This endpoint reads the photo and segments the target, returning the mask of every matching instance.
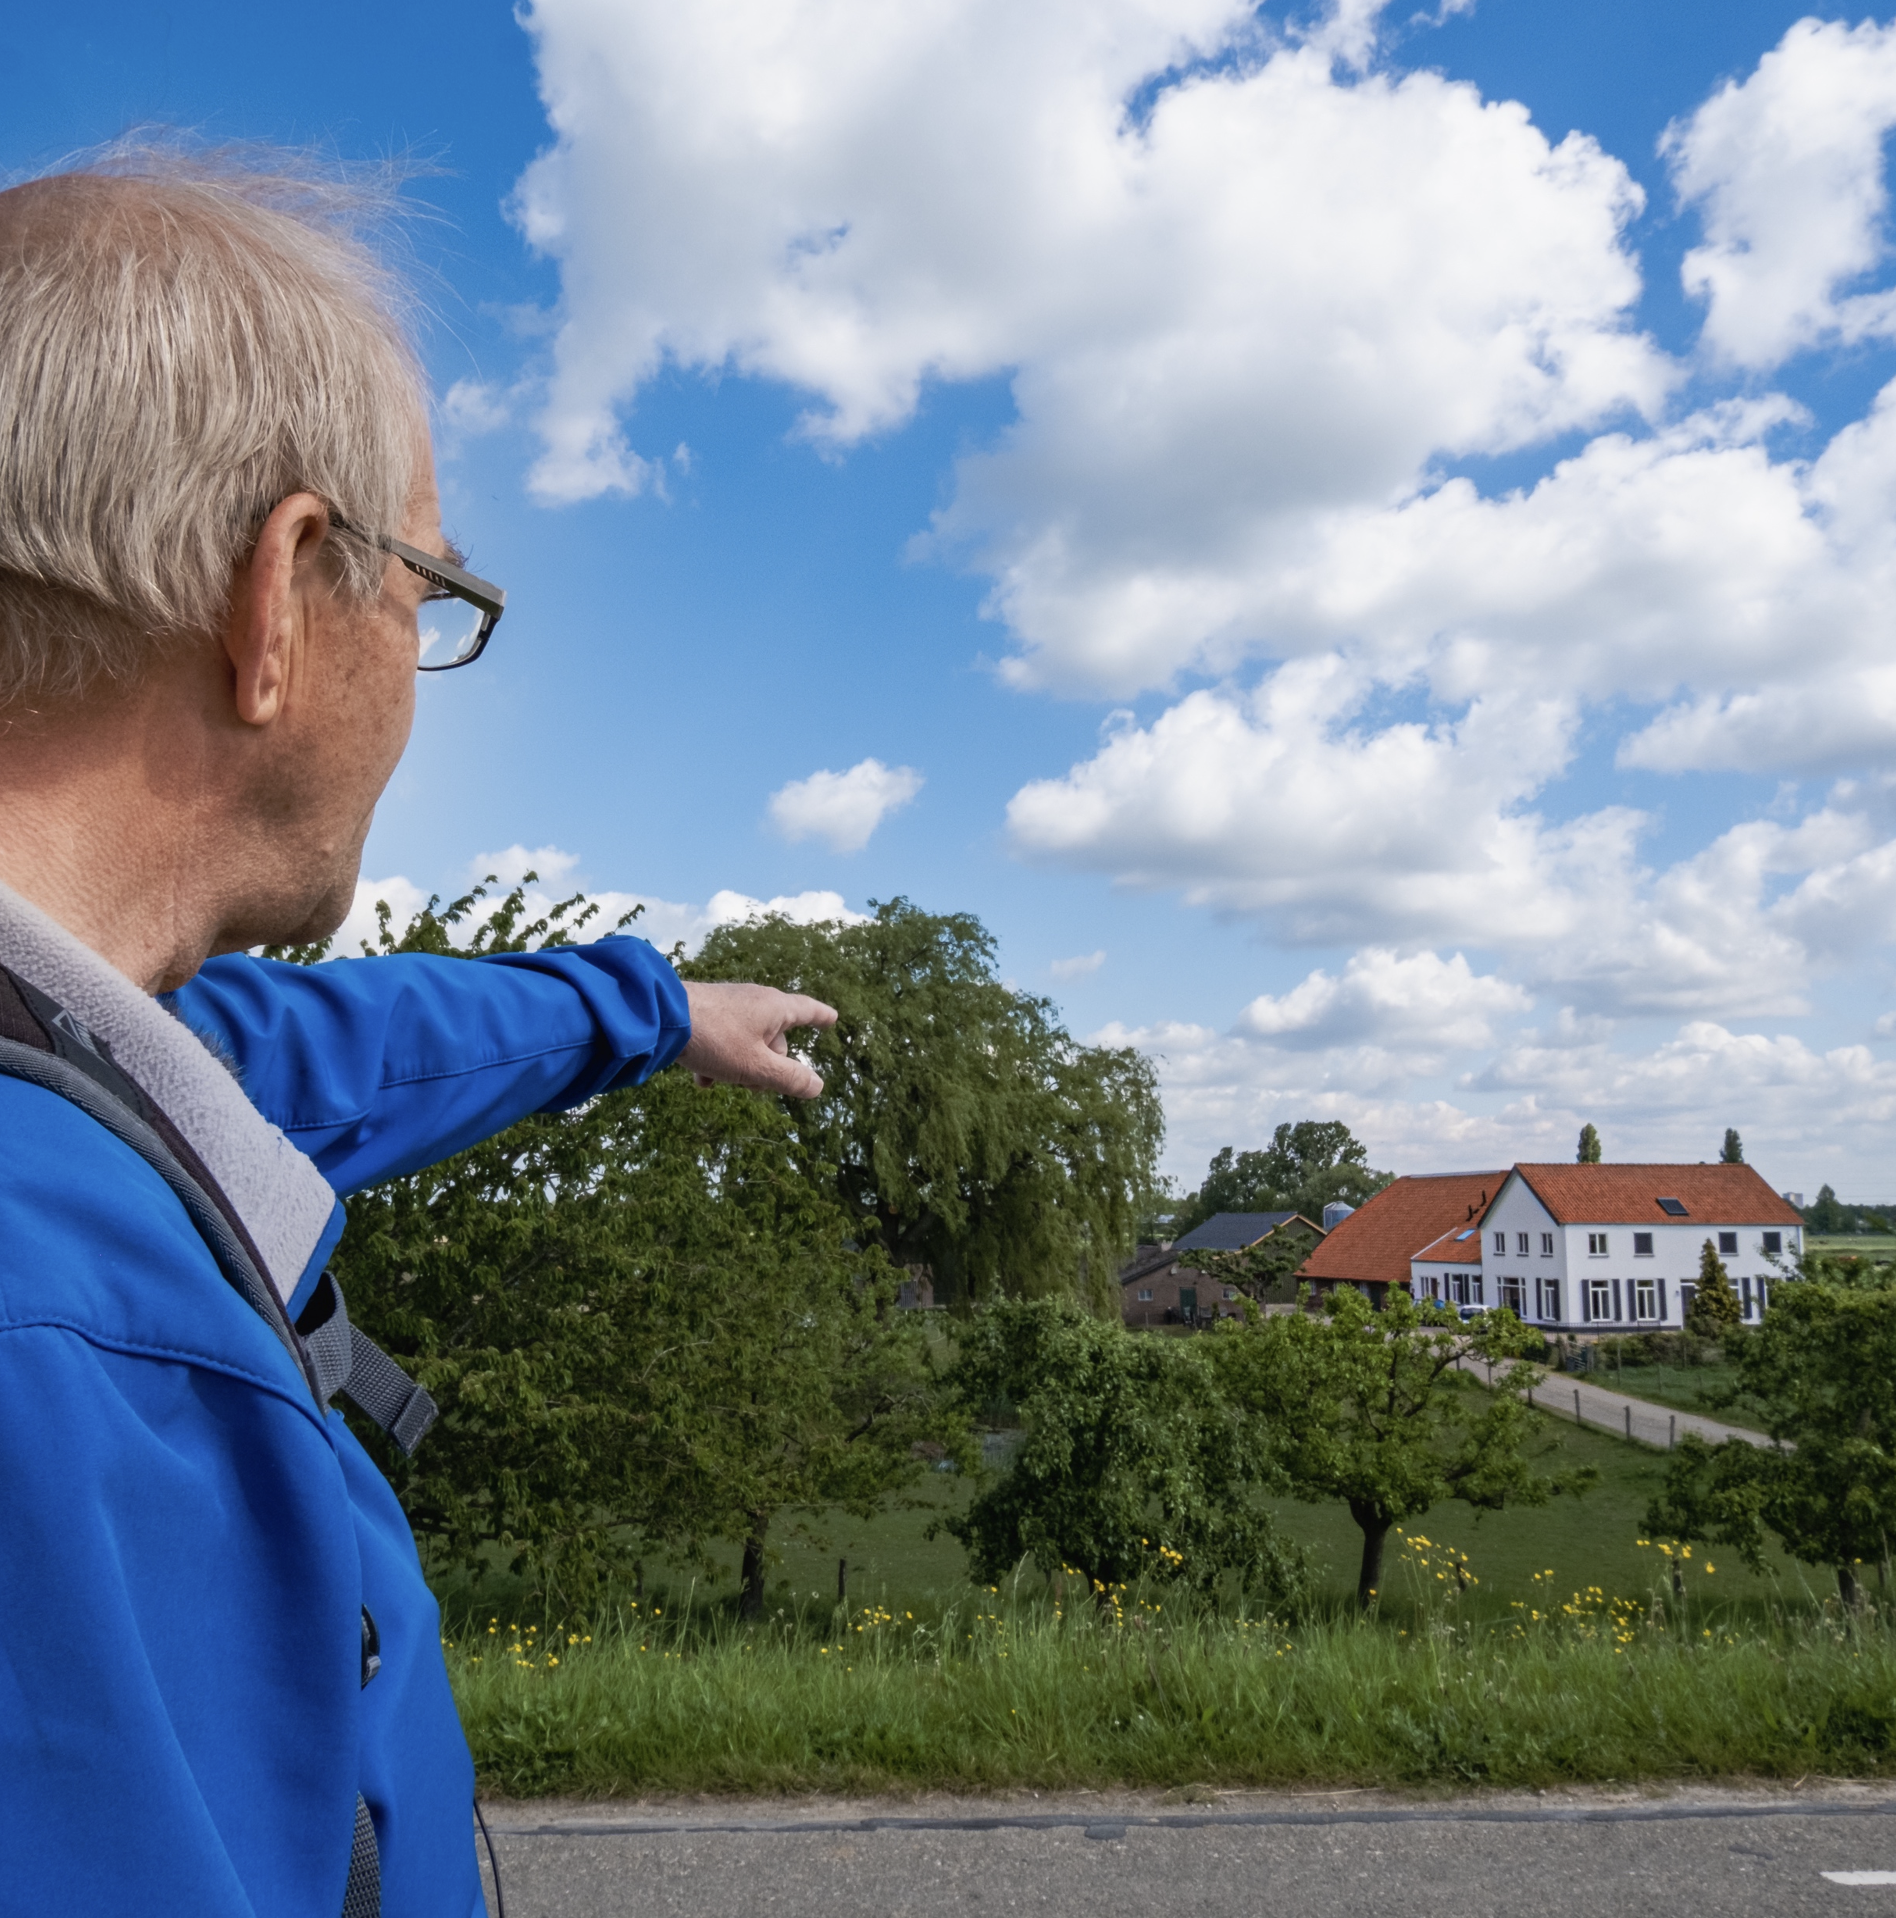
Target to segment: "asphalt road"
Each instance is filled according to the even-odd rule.
[[[1514,1795],[1422,1802],[1375,1794],[1104,1796],[869,1804],[835,1802],[489,1806],[510,1918],[967,1918],[970,1913],[1046,1914],[1046,1918],[1158,1918],[1266,1914],[1276,1918],[1564,1913],[1793,1918],[1793,1914],[1896,1914],[1896,1791],[1809,1781],[1799,1791]],[[1881,1874],[1888,1882],[1838,1882],[1831,1874]]]

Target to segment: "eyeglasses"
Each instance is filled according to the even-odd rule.
[[[341,517],[332,506],[329,515],[332,526],[387,553],[436,589],[426,598],[421,622],[419,671],[430,672],[448,671],[473,662],[483,652],[505,608],[505,591],[446,560],[388,536],[368,533]]]

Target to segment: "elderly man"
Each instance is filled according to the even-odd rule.
[[[473,1779],[439,1651],[437,1615],[399,1506],[330,1401],[342,1389],[413,1444],[431,1407],[359,1334],[325,1265],[343,1226],[337,1194],[434,1162],[534,1110],[560,1109],[679,1061],[706,1078],[806,1096],[822,1089],[784,1036],[834,1013],[767,988],[686,986],[643,940],[466,963],[419,956],[294,968],[242,956],[258,944],[326,937],[350,906],[369,820],[411,730],[415,669],[468,663],[489,640],[503,595],[465,572],[441,532],[422,384],[390,281],[322,186],[150,153],[0,193],[0,1459],[0,1603],[0,1912],[336,1918],[338,1913],[465,1918],[483,1906],[469,1811]]]

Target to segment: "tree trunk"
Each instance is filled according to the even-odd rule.
[[[1861,1592],[1852,1567],[1841,1563],[1837,1568],[1841,1603],[1845,1611],[1853,1613],[1860,1609],[1861,1602]]]
[[[1384,1544],[1392,1522],[1374,1508],[1351,1500],[1351,1515],[1364,1534],[1357,1597],[1359,1608],[1367,1612],[1374,1604],[1381,1588]]]
[[[752,1512],[751,1529],[743,1545],[739,1605],[739,1618],[748,1621],[760,1619],[763,1615],[765,1595],[765,1543],[770,1516],[768,1512]]]

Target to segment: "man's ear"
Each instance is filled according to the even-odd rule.
[[[288,694],[290,679],[307,636],[310,594],[328,589],[316,562],[317,551],[330,530],[326,504],[312,493],[295,493],[280,501],[265,521],[248,562],[234,576],[224,647],[232,674],[232,690],[237,716],[247,726],[266,727],[279,716]]]

